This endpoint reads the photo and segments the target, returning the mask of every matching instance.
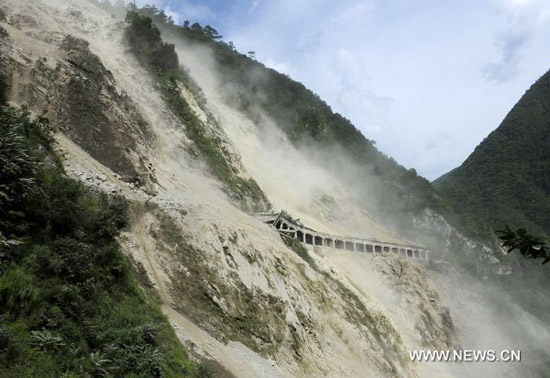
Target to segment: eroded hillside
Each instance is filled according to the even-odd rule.
[[[180,339],[194,357],[214,360],[235,376],[341,376],[403,377],[452,375],[452,371],[440,365],[412,363],[407,351],[420,348],[449,349],[459,347],[468,320],[448,309],[452,301],[437,276],[421,264],[387,252],[374,256],[311,246],[306,251],[289,248],[276,231],[250,214],[252,209],[285,209],[316,230],[342,235],[369,237],[398,242],[408,241],[380,224],[367,207],[368,198],[360,198],[306,151],[293,145],[277,123],[259,108],[254,113],[263,120],[260,127],[241,109],[231,106],[220,86],[209,50],[173,40],[180,63],[187,68],[190,80],[172,81],[170,98],[185,107],[187,119],[169,102],[163,85],[131,51],[124,32],[128,25],[124,19],[85,0],[52,1],[6,0],[0,7],[5,15],[1,40],[3,69],[11,78],[11,103],[28,106],[34,114],[48,117],[58,130],[56,138],[66,172],[90,186],[125,196],[130,202],[130,225],[119,241],[141,275],[142,285],[155,288]],[[231,172],[215,170],[202,142],[220,149]],[[455,314],[461,327],[455,327]]]

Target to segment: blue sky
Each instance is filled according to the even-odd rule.
[[[431,180],[459,165],[488,134],[497,127],[507,113],[533,82],[550,68],[550,0],[239,0],[233,1],[149,0],[181,23],[185,19],[211,25],[242,52],[255,51],[257,59],[301,82],[318,94],[338,112],[350,119],[368,138],[376,141],[379,149],[406,167],[417,169],[418,173]]]

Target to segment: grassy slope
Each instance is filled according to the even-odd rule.
[[[454,203],[457,210],[465,216],[474,215],[494,228],[502,228],[505,223],[515,227],[525,227],[536,233],[550,235],[550,72],[547,72],[529,89],[509,113],[498,128],[489,135],[475,150],[461,166],[438,179],[435,184]]]

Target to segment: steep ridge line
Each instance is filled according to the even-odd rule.
[[[325,247],[353,252],[370,253],[375,253],[390,252],[401,255],[405,257],[418,259],[424,261],[428,261],[430,250],[420,245],[410,245],[387,242],[380,241],[376,239],[370,239],[332,235],[316,231],[303,225],[297,220],[293,219],[288,213],[282,211],[277,214],[261,214],[257,215],[263,222],[268,224],[275,228],[283,236],[298,240],[302,243],[320,247]]]

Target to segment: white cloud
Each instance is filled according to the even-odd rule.
[[[504,28],[495,37],[495,43],[499,51],[499,55],[496,60],[487,63],[483,69],[484,74],[489,81],[500,83],[507,81],[513,78],[520,72],[522,63],[524,56],[523,52],[527,49],[531,38],[534,34],[538,34],[550,20],[550,2],[537,0],[495,0],[493,2],[504,17],[506,21]]]
[[[510,29],[496,38],[496,44],[499,46],[500,54],[497,61],[491,62],[485,65],[483,72],[489,81],[500,83],[510,80],[520,71],[520,64],[523,57],[522,52],[525,49],[530,37],[530,32],[524,29],[520,30]]]
[[[498,5],[512,10],[518,7],[520,7],[533,4],[533,0],[495,0],[494,2]]]
[[[252,0],[249,7],[248,12],[251,13],[257,8],[261,1],[262,0]]]
[[[168,7],[167,6],[164,10],[167,16],[171,17],[174,23],[176,24],[180,24],[180,16],[178,12]]]
[[[164,10],[167,15],[172,16],[174,22],[179,23],[179,21],[188,20],[203,20],[208,19],[213,20],[217,19],[218,14],[211,8],[203,2],[190,0],[136,0],[136,4],[141,7],[147,5],[153,5],[160,10]],[[126,0],[127,3],[131,3],[134,0]]]
[[[275,70],[281,73],[283,73],[289,76],[293,74],[293,71],[291,66],[287,63],[277,62],[271,59],[268,59],[264,61],[265,66],[266,66]]]
[[[173,7],[177,6],[178,12],[183,15],[183,19],[195,21],[196,20],[215,20],[218,18],[218,14],[214,10],[208,6],[200,2],[184,1],[179,0],[173,2]]]

